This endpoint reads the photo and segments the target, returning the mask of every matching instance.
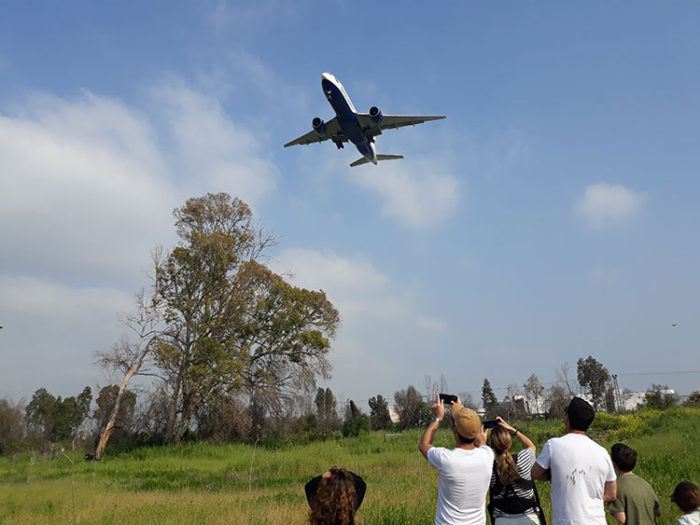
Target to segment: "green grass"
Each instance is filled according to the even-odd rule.
[[[421,431],[411,431],[396,435],[375,433],[357,438],[332,440],[301,445],[284,444],[273,448],[240,444],[216,445],[201,443],[167,447],[145,448],[117,455],[108,455],[100,462],[83,462],[76,452],[74,464],[65,456],[49,459],[30,454],[0,458],[0,524],[72,523],[75,515],[75,522],[104,524],[123,523],[175,524],[210,523],[242,523],[249,524],[304,523],[308,512],[303,489],[305,482],[333,465],[342,465],[362,475],[369,488],[358,517],[358,524],[429,524],[433,521],[437,489],[437,474],[416,450]],[[663,514],[660,524],[675,523],[680,511],[666,498],[677,482],[686,479],[700,482],[700,448],[695,445],[700,429],[700,409],[673,409],[665,412],[645,411],[625,416],[598,415],[590,434],[607,448],[616,441],[623,441],[640,452],[636,473],[650,482],[659,496]],[[546,439],[563,433],[563,423],[550,421],[518,422],[517,427],[536,442],[539,450]],[[439,430],[435,440],[437,446],[452,446],[452,436],[448,430]],[[538,486],[545,511],[549,515],[549,486],[541,482]]]

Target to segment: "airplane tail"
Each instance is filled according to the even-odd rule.
[[[391,160],[402,159],[405,157],[402,155],[395,155],[381,154],[377,154],[377,161]],[[371,162],[365,157],[363,157],[350,164],[351,167],[354,167],[365,164]]]

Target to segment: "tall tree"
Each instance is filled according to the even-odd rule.
[[[110,410],[101,414],[99,431],[100,435],[94,456],[97,460],[101,459],[111,435],[119,428],[118,420],[121,414],[123,419],[125,414],[122,401],[127,394],[127,387],[133,377],[139,375],[153,375],[147,365],[153,360],[153,353],[158,343],[162,320],[160,313],[156,307],[157,291],[152,298],[147,299],[143,291],[136,296],[136,307],[135,312],[124,319],[123,323],[131,333],[131,338],[122,340],[113,346],[110,351],[98,353],[98,363],[105,368],[121,372],[123,376],[121,383],[113,394],[113,399],[104,399],[101,392],[97,402],[109,403]],[[160,258],[159,251],[155,251],[153,260],[157,267]],[[129,407],[129,399],[124,407]]]
[[[573,379],[569,378],[569,364],[566,362],[560,366],[560,368],[555,370],[556,375],[559,383],[563,388],[565,388],[568,395],[570,397],[574,396],[578,387]]]
[[[18,443],[23,437],[22,424],[22,412],[19,406],[6,399],[0,399],[0,455],[14,451]]]
[[[535,416],[544,412],[543,407],[541,404],[541,400],[544,389],[535,373],[533,373],[526,381],[523,386],[525,391],[526,397],[533,402],[529,411],[531,415],[535,415]]]
[[[156,268],[157,303],[168,326],[159,336],[155,354],[156,362],[166,375],[170,398],[166,430],[167,441],[177,441],[190,426],[195,411],[209,400],[244,388],[258,410],[273,410],[293,398],[294,390],[315,388],[315,376],[328,374],[330,367],[325,357],[339,322],[339,314],[321,291],[315,292],[291,286],[259,262],[267,248],[274,244],[274,239],[254,223],[251,211],[245,203],[224,193],[190,199],[174,212],[179,244]],[[253,417],[254,429],[259,418]]]
[[[548,417],[555,419],[564,417],[565,410],[569,403],[571,398],[567,388],[563,385],[558,383],[551,386],[547,397],[548,411]]]
[[[498,400],[488,379],[485,377],[482,387],[482,399],[483,407],[487,414],[489,414],[498,407]]]
[[[56,414],[58,400],[44,388],[39,388],[34,393],[31,400],[25,409],[27,430],[31,434],[47,439],[52,431]]]
[[[413,385],[409,385],[406,390],[397,391],[394,396],[397,410],[402,428],[417,428],[426,424],[430,417],[430,411],[428,406],[424,401],[421,394],[417,391]]]
[[[321,428],[333,428],[338,424],[337,403],[334,394],[330,388],[322,389],[324,388],[318,387],[315,403],[317,408],[318,423]]]
[[[391,420],[387,402],[382,395],[377,395],[377,396],[370,398],[368,402],[370,409],[370,414],[371,428],[375,430],[380,429],[387,429],[391,427]]]
[[[107,427],[118,401],[119,405],[116,412],[117,415],[113,423],[115,430],[120,430],[127,431],[132,426],[137,397],[136,393],[129,390],[124,391],[121,397],[119,396],[120,390],[120,385],[108,385],[101,389],[96,399],[97,406],[93,414],[93,418],[97,421],[98,427],[98,433],[102,434]]]
[[[30,433],[43,437],[55,442],[69,438],[73,436],[87,416],[92,398],[91,388],[87,385],[82,392],[76,397],[71,396],[64,399],[51,395],[46,389],[41,388],[36,391],[26,408],[27,424]]]
[[[68,439],[75,435],[83,421],[88,417],[92,397],[91,388],[87,385],[82,392],[76,397],[71,396],[66,398],[61,401],[60,396],[57,400],[56,409],[53,428],[50,436],[52,441],[58,441]]]
[[[606,384],[610,377],[608,370],[601,363],[591,356],[589,356],[585,359],[579,358],[577,362],[577,378],[579,383],[587,392],[591,398],[594,408],[597,410],[604,406]]]

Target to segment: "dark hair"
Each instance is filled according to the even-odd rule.
[[[692,512],[700,506],[700,489],[691,482],[685,481],[678,484],[671,495],[671,500],[676,503],[681,510],[685,513],[688,513]]]
[[[634,470],[637,460],[637,452],[628,446],[622,443],[616,443],[611,448],[611,460],[617,465],[618,469],[624,472],[630,472]]]
[[[354,525],[356,492],[352,475],[346,468],[331,467],[329,478],[322,478],[315,496],[311,502],[311,508],[308,522],[312,525]]]
[[[569,418],[569,425],[574,430],[586,432],[595,417],[595,411],[589,403],[578,397],[574,397],[566,409],[566,412]]]

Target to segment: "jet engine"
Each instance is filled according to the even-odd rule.
[[[382,113],[378,107],[374,106],[372,106],[369,110],[369,115],[372,121],[377,124],[381,123],[383,117]]]
[[[320,135],[324,135],[326,132],[326,123],[319,117],[315,117],[312,121],[312,126],[315,131]]]

